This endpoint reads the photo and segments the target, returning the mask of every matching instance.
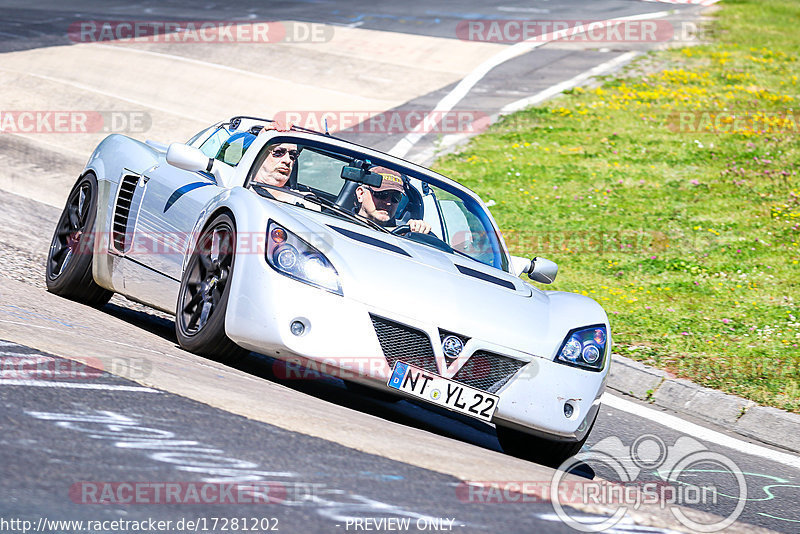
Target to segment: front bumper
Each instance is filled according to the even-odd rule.
[[[601,372],[586,371],[558,363],[485,340],[468,339],[458,363],[445,359],[441,346],[439,325],[422,322],[416,318],[400,316],[392,310],[380,308],[318,289],[275,272],[258,255],[239,255],[234,273],[226,318],[226,333],[233,341],[244,348],[274,356],[280,360],[317,363],[316,368],[334,376],[396,393],[386,386],[393,363],[399,359],[449,378],[497,394],[500,398],[493,422],[556,440],[577,441],[584,437],[596,415],[608,370],[608,361]],[[306,328],[299,337],[291,332],[290,325],[299,320]],[[567,401],[573,406],[571,417],[565,417],[564,405]],[[550,354],[552,349],[541,347],[543,354]]]

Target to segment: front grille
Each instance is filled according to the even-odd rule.
[[[429,337],[423,331],[371,314],[371,318],[382,349],[390,368],[393,368],[396,361],[401,361],[433,373],[438,373],[435,358]]]
[[[436,361],[428,335],[422,331],[403,324],[370,314],[380,345],[391,369],[398,360],[436,374],[440,374],[437,368]],[[491,393],[496,393],[526,362],[491,352],[480,350],[475,352],[453,378],[456,382]],[[451,334],[442,330],[440,333]]]
[[[453,378],[454,381],[491,393],[496,393],[526,362],[507,357],[499,354],[479,350],[475,352]]]
[[[122,178],[122,182],[120,188],[113,220],[113,228],[112,233],[114,248],[120,252],[126,252],[130,235],[128,231],[128,223],[134,195],[138,183],[139,177],[128,175]]]

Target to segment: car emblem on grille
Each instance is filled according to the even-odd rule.
[[[464,348],[464,344],[461,339],[455,336],[450,335],[444,338],[442,342],[442,346],[444,354],[447,358],[454,359],[458,357]]]

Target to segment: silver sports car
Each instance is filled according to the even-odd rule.
[[[611,337],[607,314],[594,300],[577,294],[541,290],[520,278],[521,273],[544,285],[554,280],[558,266],[545,259],[512,257],[489,210],[477,195],[450,178],[404,160],[324,134],[301,129],[277,130],[268,119],[236,117],[205,129],[186,142],[163,145],[111,134],[96,148],[70,194],[54,234],[47,262],[47,286],[51,292],[95,306],[103,306],[114,292],[175,315],[177,340],[188,351],[223,360],[252,350],[291,363],[316,364],[356,385],[435,405],[494,424],[504,449],[555,465],[578,451],[588,436],[597,415],[610,363]]]

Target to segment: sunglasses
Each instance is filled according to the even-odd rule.
[[[276,158],[282,158],[288,151],[289,156],[292,161],[296,161],[298,157],[298,150],[289,150],[282,147],[277,148],[273,149],[271,155]]]
[[[383,201],[389,200],[393,203],[399,203],[402,197],[402,193],[398,191],[390,191],[386,190],[382,191],[376,191],[371,188],[369,188],[374,198]]]

